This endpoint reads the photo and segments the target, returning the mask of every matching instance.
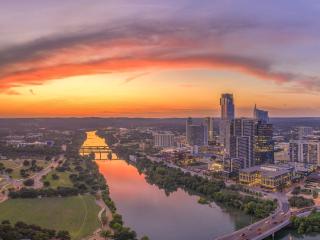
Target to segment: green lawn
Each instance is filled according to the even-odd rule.
[[[45,178],[43,181],[47,181],[46,180],[50,182],[50,186],[51,188],[64,187],[71,187],[73,186],[72,182],[71,182],[69,177],[70,173],[66,172],[63,172],[51,171]],[[59,179],[55,180],[52,179],[52,174],[55,174],[59,176]]]
[[[10,220],[13,224],[17,221],[23,221],[30,224],[35,224],[46,228],[58,230],[68,230],[74,240],[77,240],[90,235],[99,227],[99,222],[98,217],[99,208],[96,204],[93,196],[75,196],[77,197],[57,198],[29,199],[12,199],[0,204],[0,221],[5,220]]]

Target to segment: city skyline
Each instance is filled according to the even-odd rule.
[[[0,100],[4,103],[0,110],[1,117],[85,117],[89,116],[106,117],[192,117],[219,116],[219,97],[222,92],[233,92],[237,106],[236,116],[251,116],[254,104],[269,111],[270,117],[281,117],[320,116],[320,100],[319,96],[320,82],[318,64],[320,6],[317,1],[268,1],[261,3],[252,0],[204,1],[183,0],[178,3],[170,1],[135,1],[121,0],[104,2],[83,0],[58,3],[50,1],[31,0],[27,2],[14,2],[2,1],[0,12],[1,32],[0,47]]]

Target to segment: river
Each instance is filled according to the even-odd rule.
[[[140,175],[136,168],[123,160],[96,160],[100,171],[106,179],[110,189],[110,195],[116,204],[118,211],[123,217],[125,224],[137,232],[139,237],[145,235],[149,236],[151,240],[196,240],[208,240],[231,232],[250,224],[251,218],[239,211],[235,210],[226,210],[214,204],[211,206],[197,204],[198,196],[191,196],[183,190],[179,190],[167,196],[164,191],[153,185],[146,182],[143,174]],[[88,132],[84,146],[106,146],[105,140],[95,135],[95,132]],[[288,239],[290,232],[278,238],[282,240]],[[291,239],[301,239],[295,237]],[[97,155],[97,159],[101,157]],[[317,238],[309,238],[312,240]]]

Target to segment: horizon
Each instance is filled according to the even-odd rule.
[[[319,53],[320,6],[317,1],[286,0],[281,2],[275,0],[259,3],[251,0],[205,1],[199,3],[192,0],[183,0],[176,3],[168,0],[162,1],[142,1],[114,0],[106,2],[88,0],[59,2],[33,0],[26,2],[3,2],[0,11],[1,32],[0,47],[0,100],[4,103],[0,110],[0,117],[8,118],[83,117],[120,117],[167,118],[220,116],[219,101],[221,93],[234,93],[236,116],[251,117],[254,105],[269,112],[270,117],[320,117],[320,72],[316,63],[320,61]]]

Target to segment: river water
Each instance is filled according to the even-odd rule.
[[[231,232],[250,224],[251,218],[236,210],[224,209],[214,204],[211,207],[207,205],[201,205],[197,203],[198,197],[189,195],[181,189],[167,196],[164,191],[153,185],[146,182],[143,174],[140,175],[135,167],[122,160],[96,160],[100,170],[106,179],[110,189],[110,195],[116,204],[118,211],[122,216],[126,226],[130,227],[137,232],[138,236],[148,235],[152,240],[208,240]],[[86,146],[106,146],[105,140],[95,135],[95,132],[87,132],[87,139],[84,144]],[[280,239],[288,239],[289,233],[283,235]],[[96,158],[100,159],[99,153]],[[301,238],[291,238],[295,240]]]

